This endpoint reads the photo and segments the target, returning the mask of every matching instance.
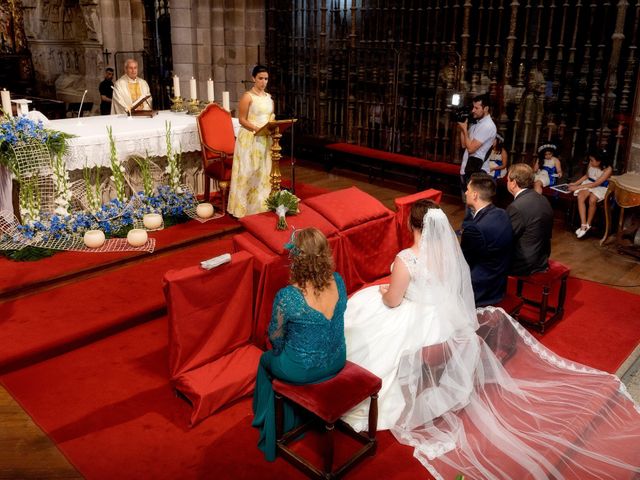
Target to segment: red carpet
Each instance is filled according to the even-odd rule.
[[[24,297],[0,302],[0,327],[2,331],[0,338],[0,372],[11,370],[71,349],[164,314],[165,304],[161,282],[165,272],[170,269],[186,267],[220,254],[232,251],[230,239],[201,243],[169,255],[153,255],[144,261],[96,276],[86,278]],[[89,254],[75,254],[80,256]]]
[[[556,323],[551,325],[544,335],[534,334],[545,346],[571,360],[609,372],[614,374],[640,342],[640,314],[640,296],[608,287],[586,280],[581,280],[569,277],[564,317]],[[555,300],[556,294],[552,291],[551,298]]]
[[[191,413],[187,404],[173,396],[168,384],[167,359],[167,325],[164,317],[127,330],[59,356],[1,376],[0,380],[78,469],[82,474],[91,479],[134,478],[266,478],[305,478],[282,460],[267,464],[255,446],[258,434],[251,428],[251,402],[245,399],[207,419],[191,431],[186,427]],[[543,342],[558,353],[578,362],[613,372],[640,340],[640,318],[627,315],[640,309],[640,297],[585,281],[570,279],[565,317],[542,338]],[[375,457],[367,460],[348,475],[353,479],[376,478],[412,479],[430,477],[412,456],[412,449],[398,445],[387,431],[379,435],[380,447]],[[155,287],[141,285],[132,297],[139,301]],[[48,334],[43,327],[39,334]]]

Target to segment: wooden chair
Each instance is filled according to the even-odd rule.
[[[377,395],[382,385],[381,379],[354,363],[347,361],[345,366],[334,378],[317,384],[293,385],[277,379],[273,380],[273,388],[275,393],[277,454],[313,478],[321,479],[338,478],[367,456],[374,456],[377,445],[376,437],[377,423]],[[323,471],[319,469],[290,448],[288,445],[311,427],[319,418],[324,425]],[[335,427],[364,445],[338,468],[333,470],[334,444],[334,431]],[[357,433],[339,417],[370,396],[369,425],[368,432]],[[315,416],[311,421],[299,426],[288,432],[283,432],[284,417],[283,412],[283,403],[285,398],[289,401],[300,406]]]
[[[210,183],[212,179],[217,181],[221,192],[222,210],[225,211],[226,196],[230,181],[235,145],[235,137],[231,114],[216,103],[211,103],[197,116],[197,123],[203,159],[203,171],[205,179],[204,192],[205,202],[210,200]]]
[[[538,320],[530,321],[520,316],[517,320],[526,322],[543,333],[548,324],[561,318],[564,311],[564,303],[566,295],[566,283],[570,273],[570,269],[559,262],[550,259],[548,271],[535,273],[528,276],[519,276],[515,277],[517,282],[517,296],[523,299],[524,303],[539,308]],[[532,289],[542,290],[541,300],[527,298],[523,293],[523,288],[526,283]],[[549,305],[549,298],[551,291],[554,286],[558,286],[558,296],[555,305]]]

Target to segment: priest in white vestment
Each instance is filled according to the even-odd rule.
[[[111,114],[124,114],[129,112],[133,104],[139,99],[150,94],[150,90],[147,82],[138,76],[138,62],[133,59],[127,59],[124,64],[125,74],[116,81],[113,88],[113,94],[111,110]],[[136,108],[136,110],[151,110],[151,99],[149,99]]]

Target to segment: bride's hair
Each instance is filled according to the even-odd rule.
[[[320,292],[329,286],[334,269],[334,264],[331,249],[324,234],[316,228],[311,227],[295,231],[293,242],[297,252],[291,256],[291,270],[290,279],[292,283],[296,283],[301,287],[311,285],[316,292]]]
[[[410,213],[409,224],[409,228],[412,230],[422,230],[423,226],[423,220],[428,210],[433,209],[440,209],[439,205],[433,201],[428,199],[419,199],[412,205]]]

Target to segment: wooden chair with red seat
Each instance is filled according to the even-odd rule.
[[[321,479],[340,478],[366,457],[374,455],[377,447],[376,433],[377,429],[377,396],[382,384],[381,379],[357,364],[347,361],[345,367],[332,379],[315,384],[295,385],[278,379],[274,379],[277,454],[312,478]],[[288,445],[300,438],[300,435],[314,426],[318,419],[324,426],[322,453],[323,462],[322,469],[318,468]],[[358,451],[347,459],[338,468],[334,468],[334,427],[363,445]],[[355,432],[350,426],[339,418],[366,398],[370,398],[369,423],[367,432]],[[284,415],[283,406],[284,398],[313,414],[311,420],[287,432],[284,432]]]
[[[562,318],[564,311],[564,304],[566,296],[566,286],[570,271],[568,267],[556,261],[549,259],[549,267],[547,271],[534,273],[528,276],[516,276],[516,295],[523,300],[525,305],[529,305],[538,308],[538,319],[528,319],[519,314],[518,320],[528,324],[537,329],[540,333],[544,333],[546,326],[551,323]],[[523,293],[523,288],[526,283],[534,293],[542,291],[541,300],[537,300],[529,298]],[[554,306],[549,305],[549,296],[554,287],[557,287],[558,295]]]
[[[235,136],[231,114],[216,103],[211,103],[197,116],[197,123],[203,159],[203,170],[205,178],[204,193],[204,201],[209,201],[211,180],[217,180],[221,192],[222,210],[225,211],[225,203],[231,175],[235,145]]]

